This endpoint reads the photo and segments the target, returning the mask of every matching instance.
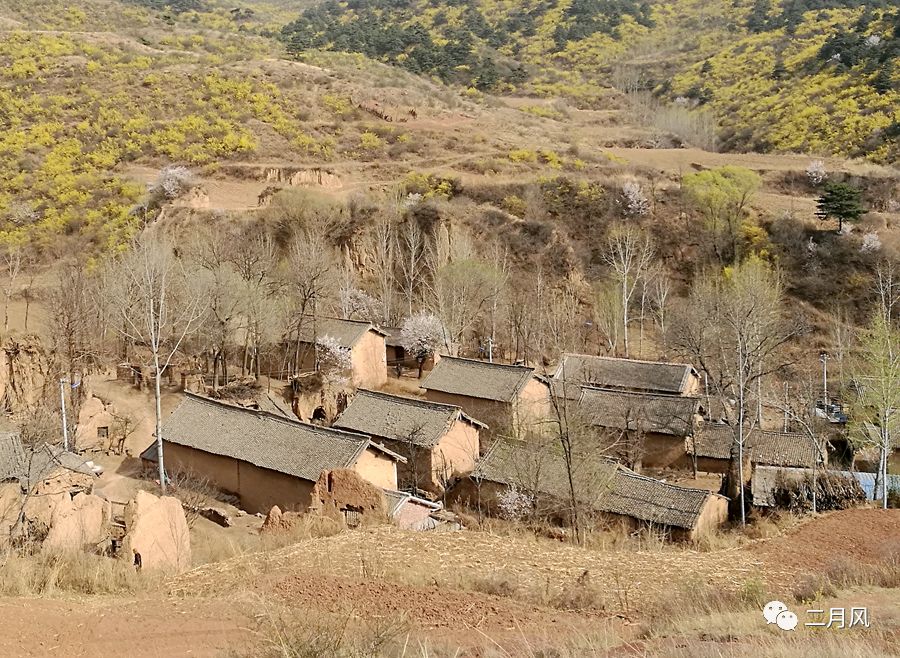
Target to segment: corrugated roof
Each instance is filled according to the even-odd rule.
[[[821,453],[805,434],[787,433],[764,430],[753,429],[745,439],[745,449],[749,454],[752,463],[771,466],[794,467],[811,467],[821,460]],[[688,451],[691,455],[696,448],[697,457],[729,460],[732,446],[735,442],[734,427],[720,424],[703,426],[692,442],[688,441]]]
[[[593,425],[606,428],[667,434],[680,437],[693,435],[694,419],[699,407],[699,399],[690,397],[613,391],[583,386],[579,406]]]
[[[556,381],[590,385],[598,388],[680,395],[687,390],[688,383],[694,371],[691,365],[647,361],[577,354],[564,354],[553,376]]]
[[[25,457],[25,452],[18,432],[4,432],[0,434],[0,481],[6,481],[12,479],[17,479],[23,472]]]
[[[353,398],[348,407],[334,423],[335,427],[395,441],[410,442],[421,447],[433,447],[444,435],[456,420],[461,419],[484,428],[483,424],[468,417],[456,406],[443,404],[364,390],[360,390]]]
[[[386,334],[385,341],[387,346],[398,347],[403,347],[402,342],[402,328],[398,327],[381,327],[381,330]]]
[[[421,388],[457,395],[502,402],[511,402],[525,386],[534,373],[534,368],[485,362],[484,361],[454,357],[442,357],[421,384]]]
[[[371,446],[394,455],[382,447],[372,443],[367,436],[303,423],[265,412],[238,407],[187,393],[185,398],[163,425],[163,437],[165,441],[210,453],[229,457],[271,470],[315,482],[324,470],[352,467],[365,449]]]
[[[637,474],[621,465],[598,455],[574,460],[573,475],[578,490],[585,492],[583,502],[598,511],[628,516],[642,521],[680,528],[690,529],[694,527],[705,503],[712,494],[708,491],[677,486]],[[559,451],[547,448],[536,448],[527,444],[499,440],[480,461],[472,475],[474,479],[499,483],[562,498],[569,498],[568,474],[565,461]]]
[[[314,342],[314,336],[320,338],[327,336],[334,338],[343,348],[351,349],[370,330],[382,336],[387,334],[370,322],[318,317],[314,323],[311,317],[304,318],[301,340],[308,342]]]

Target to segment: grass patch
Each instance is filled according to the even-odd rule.
[[[41,596],[62,593],[72,593],[89,595],[126,593],[151,590],[159,586],[162,576],[155,572],[136,571],[130,562],[79,552],[65,553],[42,552],[29,555],[6,554],[0,569],[0,594],[7,596]]]

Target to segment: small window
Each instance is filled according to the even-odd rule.
[[[103,427],[98,427],[97,432],[97,437],[100,439],[104,439],[108,438],[109,434],[109,427],[105,426]]]

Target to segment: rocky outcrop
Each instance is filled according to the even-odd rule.
[[[191,564],[191,549],[189,531],[182,504],[178,499],[171,497],[158,497],[148,492],[139,491],[134,499],[127,504],[125,510],[125,524],[126,530],[120,554],[123,559],[132,559],[135,552],[140,554],[143,569],[155,569],[178,572],[186,570]]]
[[[0,407],[7,412],[18,412],[34,407],[44,398],[52,384],[50,374],[51,370],[49,358],[45,352],[39,339],[35,336],[7,337],[0,345]]]
[[[112,519],[111,503],[97,496],[85,494],[78,494],[73,498],[64,495],[57,503],[52,512],[49,530],[43,544],[43,550],[70,551],[92,551],[104,546],[109,538],[109,526]]]

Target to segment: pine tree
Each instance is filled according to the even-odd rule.
[[[843,221],[857,221],[865,212],[861,202],[861,197],[859,189],[846,183],[830,183],[826,185],[823,195],[817,200],[817,210],[816,215],[823,220],[832,217],[837,218],[839,222],[839,232],[843,229]]]

